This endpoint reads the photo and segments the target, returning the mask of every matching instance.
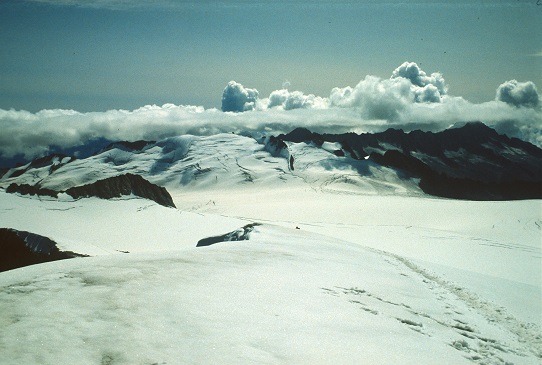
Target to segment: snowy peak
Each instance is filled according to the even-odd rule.
[[[382,166],[386,166],[403,172],[411,177],[420,178],[420,188],[428,194],[452,198],[486,200],[537,198],[542,197],[542,150],[529,143],[502,135],[480,122],[475,122],[436,133],[416,130],[409,133],[393,128],[381,133],[359,135],[352,133],[337,135],[313,133],[305,129],[297,129],[288,134],[278,136],[282,140],[296,143],[305,142],[324,147],[326,143],[339,143],[341,148],[333,152],[336,154],[347,153],[354,159],[366,158]]]
[[[68,157],[52,156],[9,171],[0,180],[0,186],[6,187],[13,183],[60,191],[94,183],[98,180],[127,174],[138,175],[156,185],[167,188],[170,192],[190,190],[231,189],[253,187],[260,189],[269,189],[286,184],[342,193],[419,195],[424,193],[443,197],[476,200],[496,200],[542,198],[542,150],[532,144],[504,136],[481,123],[468,123],[462,126],[435,133],[416,130],[409,133],[395,129],[373,134],[319,134],[300,127],[287,134],[256,138],[233,134],[219,134],[208,136],[184,135],[157,141],[116,142],[89,157],[77,160]]]

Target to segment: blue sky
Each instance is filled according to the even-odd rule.
[[[542,83],[542,6],[537,6],[536,1],[406,2],[346,1],[156,1],[152,2],[108,0],[8,1],[0,2],[0,108],[33,111],[44,109],[72,109],[83,112],[122,109],[132,110],[144,105],[169,103],[220,108],[222,91],[230,80],[235,80],[267,96],[288,80],[292,89],[327,97],[333,87],[354,86],[367,75],[389,78],[393,70],[405,61],[413,61],[428,73],[441,72],[449,86],[449,94],[461,96],[474,103],[495,99],[495,89],[506,80],[532,81],[540,87]]]
[[[0,166],[99,141],[154,140],[182,134],[208,135],[215,133],[286,133],[299,126],[321,133],[378,132],[391,127],[412,130],[439,131],[464,122],[480,121],[509,136],[520,138],[542,147],[542,99],[537,87],[542,87],[542,6],[538,0],[408,1],[342,0],[219,1],[215,0],[1,0],[0,11]]]

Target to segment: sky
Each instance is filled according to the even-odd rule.
[[[100,128],[114,130],[115,115],[145,109],[148,117],[149,106],[182,106],[204,112],[193,118],[170,115],[172,107],[158,109],[170,119],[211,124],[199,131],[224,130],[215,114],[222,109],[225,90],[253,95],[236,101],[248,107],[231,111],[261,112],[257,115],[239,117],[243,122],[274,117],[263,112],[277,106],[283,113],[273,110],[280,120],[293,119],[292,123],[303,123],[308,117],[326,122],[344,119],[347,127],[378,124],[385,120],[400,127],[417,117],[416,126],[431,120],[440,127],[470,118],[480,119],[498,110],[500,117],[481,121],[500,126],[502,131],[540,145],[540,106],[537,87],[542,87],[542,7],[537,0],[451,1],[303,1],[281,1],[67,0],[5,0],[0,3],[0,125],[4,131],[0,143],[13,143],[13,134],[17,134],[18,149],[0,148],[0,155],[30,154],[26,144],[41,143],[43,148],[34,148],[36,154],[46,151],[45,144],[55,142],[63,146],[99,137],[136,138],[135,134],[100,135],[89,128],[101,118],[111,124]],[[462,117],[444,118],[443,107],[419,117],[418,112],[396,100],[378,108],[388,110],[379,112],[370,109],[376,101],[368,100],[375,94],[384,98],[392,94],[398,99],[405,97],[419,109],[435,101],[447,101],[446,115],[459,108],[476,111]],[[412,81],[410,92],[397,83],[390,85],[393,75],[410,76],[397,70],[406,62],[416,63],[415,72],[426,74],[429,81]],[[75,112],[80,120],[71,133],[85,133],[67,142],[64,135],[54,135],[71,120]],[[319,115],[296,113],[286,115],[285,110],[318,109]],[[48,140],[40,139],[29,130],[37,125],[41,134],[51,135]],[[348,88],[358,91],[352,102],[344,93]],[[521,125],[510,128],[510,120],[523,120]],[[530,104],[522,99],[527,92],[535,102]],[[500,86],[512,80],[517,82],[505,90]],[[196,131],[192,128],[172,128],[177,132]],[[442,84],[429,80],[436,73]],[[150,137],[154,134],[147,131],[137,135]],[[494,104],[496,99],[510,107]],[[168,134],[162,130],[153,136]]]

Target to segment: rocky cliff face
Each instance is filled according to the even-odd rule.
[[[91,184],[69,188],[66,192],[74,198],[89,197],[93,196],[105,199],[120,197],[124,195],[134,195],[154,201],[159,204],[168,207],[175,207],[172,198],[165,188],[153,184],[138,175],[131,174],[127,174],[96,181]]]
[[[104,199],[116,198],[132,194],[147,199],[152,200],[161,205],[168,207],[175,207],[172,198],[166,189],[151,183],[138,175],[129,174],[122,175],[101,180],[85,185],[70,188],[64,192],[74,198],[93,197],[98,197]],[[57,197],[60,192],[49,189],[44,189],[37,186],[33,186],[26,184],[20,184],[12,183],[5,191],[9,193],[17,193],[25,195],[35,195]]]
[[[14,229],[0,228],[0,272],[34,264],[58,260],[84,256],[71,252],[61,251],[57,248],[56,243],[49,238],[25,231],[19,231]]]

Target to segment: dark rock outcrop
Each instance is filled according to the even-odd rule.
[[[23,168],[19,167],[10,173],[9,169],[4,175],[9,174],[9,178],[13,178],[18,177],[30,170],[44,167],[49,166],[49,173],[52,173],[64,165],[73,161],[77,159],[75,157],[62,154],[52,154],[32,160],[29,165]]]
[[[127,174],[96,181],[90,184],[70,188],[65,192],[74,198],[93,197],[98,197],[104,199],[108,199],[120,197],[124,195],[134,195],[154,201],[159,204],[168,207],[175,207],[172,199],[170,195],[164,187],[160,187],[151,183],[138,175],[130,174]]]
[[[59,260],[77,257],[81,257],[86,256],[68,251],[60,251],[54,241],[46,237],[29,232],[6,228],[0,228],[0,272],[30,265],[35,264]]]
[[[152,200],[161,205],[168,207],[175,207],[172,198],[166,189],[151,183],[138,175],[130,174],[126,174],[118,176],[104,179],[90,184],[68,188],[65,192],[74,198],[97,197],[104,199],[118,198],[124,195],[133,195]],[[53,190],[25,184],[19,185],[12,182],[5,191],[8,193],[18,193],[24,195],[29,195],[48,196],[56,198],[61,191],[58,192]]]
[[[0,168],[0,178],[1,178],[11,169],[9,168],[3,167],[5,168]]]
[[[288,151],[288,147],[286,143],[281,139],[273,136],[270,136],[266,143],[264,141],[266,150],[273,156],[276,157],[284,157],[289,155]]]
[[[261,225],[258,223],[251,223],[237,230],[227,233],[223,235],[209,237],[199,240],[196,246],[197,247],[209,246],[220,242],[237,241],[248,240],[250,234],[256,226]]]
[[[154,145],[157,141],[151,141],[140,140],[132,142],[126,141],[113,142],[108,145],[100,151],[99,150],[98,154],[112,149],[119,149],[125,151],[132,152],[143,151],[146,147]]]
[[[24,195],[29,195],[48,196],[52,197],[57,198],[58,192],[50,189],[42,188],[37,186],[33,186],[26,184],[21,184],[11,183],[6,190],[7,193],[18,193]]]

